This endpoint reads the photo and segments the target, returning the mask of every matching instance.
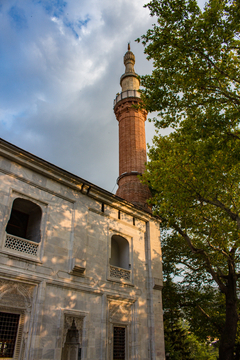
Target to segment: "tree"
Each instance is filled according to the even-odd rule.
[[[196,337],[192,334],[189,334],[189,340],[191,344],[191,352],[194,359],[199,360],[217,360],[217,352],[214,346],[214,344],[211,344],[209,345],[205,343],[200,343]]]
[[[211,286],[215,294],[218,287],[218,293],[224,297],[224,318],[220,313],[218,321],[200,305],[198,309],[219,334],[219,360],[234,360],[234,349],[237,333],[239,304],[237,294],[239,277],[240,235],[240,131],[239,127],[240,111],[240,0],[210,0],[202,12],[195,0],[153,0],[147,5],[152,16],[157,15],[157,23],[141,38],[148,58],[153,60],[154,69],[151,75],[142,77],[141,82],[144,88],[142,92],[143,104],[148,111],[157,111],[160,118],[154,120],[157,128],[171,127],[173,131],[167,136],[156,136],[149,154],[150,160],[142,180],[149,185],[152,191],[151,203],[155,212],[162,220],[162,229],[167,230],[165,244],[173,255],[191,289],[196,290]]]
[[[169,241],[169,233],[162,234],[161,238],[162,242],[164,279],[163,297],[164,323],[166,316],[171,318],[171,323],[179,323],[180,320],[188,325],[189,334],[188,335],[188,342],[191,347],[191,356],[195,359],[217,359],[216,354],[215,347],[218,347],[219,331],[224,323],[224,296],[218,290],[209,277],[207,277],[205,272],[197,272],[189,271],[183,263],[187,259],[191,267],[191,254],[187,245],[179,241],[177,237]],[[167,344],[171,339],[166,332]],[[177,278],[177,282],[172,280]],[[209,345],[214,343],[214,347]]]
[[[194,360],[191,354],[191,346],[186,329],[183,328],[180,321],[178,322],[170,323],[167,314],[164,318],[164,326],[165,342],[166,360]]]
[[[188,339],[188,334],[186,330],[182,325],[182,316],[180,309],[176,300],[178,293],[178,285],[172,282],[171,277],[167,276],[164,283],[163,296],[164,323],[164,330],[165,346],[166,360],[179,360],[183,359],[188,360],[193,360],[193,357],[191,355],[190,341]]]
[[[206,322],[204,328],[201,327],[201,334],[198,333],[199,323],[200,318],[195,316],[194,311],[191,315],[192,310],[195,308],[194,303],[197,297],[199,302],[199,296],[195,292],[192,294],[186,294],[185,289],[177,283],[173,282],[168,271],[165,271],[165,278],[163,292],[164,325],[165,348],[166,352],[166,359],[173,360],[183,359],[196,360],[217,360],[217,352],[210,336],[210,335],[216,336],[210,331],[209,327],[204,335],[204,329],[206,326]],[[186,315],[184,309],[191,310]],[[195,330],[198,336],[194,334]],[[201,294],[203,298],[205,294]],[[202,320],[205,320],[204,315]]]

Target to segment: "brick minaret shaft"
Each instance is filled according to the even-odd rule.
[[[146,201],[150,196],[150,192],[147,186],[141,184],[138,175],[141,175],[145,169],[145,164],[147,159],[146,154],[145,123],[147,115],[147,112],[143,109],[133,107],[141,102],[139,90],[140,83],[137,75],[134,70],[135,58],[134,54],[130,50],[130,45],[128,45],[128,50],[124,57],[125,73],[121,76],[120,83],[123,91],[116,98],[114,102],[114,112],[119,123],[119,175],[117,182],[119,186],[116,194],[120,197],[137,205],[144,207],[148,207]]]

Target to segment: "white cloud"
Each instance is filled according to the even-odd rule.
[[[32,0],[10,0],[4,3],[0,11],[0,52],[4,54],[0,64],[0,124],[2,137],[11,142],[106,189],[111,191],[118,175],[118,125],[113,112],[112,106],[115,95],[120,90],[119,79],[124,71],[123,56],[127,49],[127,42],[131,41],[132,49],[136,56],[136,70],[140,75],[151,71],[151,65],[146,61],[141,44],[137,44],[133,41],[142,34],[151,26],[153,19],[148,15],[148,11],[141,6],[145,3],[138,0],[100,0],[67,0],[65,7],[63,1],[54,2],[45,0],[41,2]],[[151,138],[153,125],[146,125]],[[10,17],[9,12],[13,6],[17,7]],[[55,2],[59,7],[52,7]]]

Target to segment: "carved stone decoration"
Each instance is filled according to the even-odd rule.
[[[6,237],[4,247],[8,249],[24,253],[30,255],[37,256],[38,248],[39,248],[39,244],[13,235],[7,234],[6,233]]]
[[[131,320],[131,310],[132,302],[130,302],[123,300],[110,300],[109,303],[109,318],[110,322],[130,322]]]
[[[36,285],[32,285],[24,283],[6,280],[0,279],[0,308],[7,312],[15,312],[19,314],[18,333],[16,339],[15,350],[15,354],[14,358],[22,360],[25,358],[25,350],[27,342],[29,329],[29,321],[28,321],[32,307],[33,293],[35,286]]]
[[[85,261],[78,258],[72,258],[71,261],[71,272],[70,272],[72,275],[81,276],[84,274],[86,267],[86,259]]]
[[[131,271],[111,265],[110,266],[110,277],[112,277],[125,280],[130,281]]]
[[[64,327],[63,332],[63,336],[62,347],[64,347],[66,340],[67,333],[68,331],[71,327],[73,323],[73,319],[79,334],[79,343],[82,344],[82,337],[83,321],[83,317],[77,317],[73,315],[65,315]]]
[[[26,341],[25,337],[28,335],[26,333],[25,335],[22,339],[21,355],[21,360],[25,359],[24,358],[24,355],[25,351]]]
[[[33,291],[35,286],[7,280],[0,280],[0,305],[11,306],[15,308],[25,308],[27,311],[31,309],[32,303]]]

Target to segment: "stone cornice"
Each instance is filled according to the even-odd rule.
[[[158,221],[158,219],[151,214],[148,210],[133,204],[85,180],[42,159],[10,143],[0,138],[0,155],[18,164],[68,187],[92,198],[99,202],[103,202],[107,205],[120,210],[144,221],[148,221],[153,218]],[[22,179],[14,173],[9,173],[8,175],[16,177],[20,180]],[[40,187],[44,190],[46,187]],[[37,187],[40,186],[36,184]]]

